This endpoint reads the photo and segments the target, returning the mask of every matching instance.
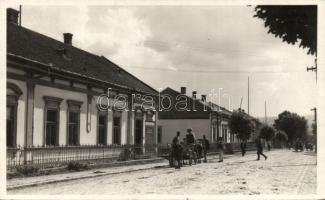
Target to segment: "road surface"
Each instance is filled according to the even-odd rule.
[[[45,185],[7,191],[9,195],[18,194],[73,194],[92,195],[96,194],[101,195],[111,195],[122,194],[126,195],[157,194],[194,195],[201,194],[214,195],[235,194],[233,195],[243,194],[247,195],[264,194],[316,194],[316,155],[311,152],[293,152],[289,150],[275,150],[265,153],[268,157],[267,161],[262,157],[261,161],[256,161],[256,153],[251,153],[243,157],[238,154],[225,159],[223,163],[219,163],[216,156],[211,159],[209,163],[204,163],[191,166],[186,166],[179,170],[164,166],[144,171],[139,171],[99,177]]]

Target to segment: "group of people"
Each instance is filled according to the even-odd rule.
[[[178,169],[181,167],[181,161],[182,147],[180,137],[180,131],[177,131],[176,136],[173,138],[172,143],[172,155],[176,160],[178,164],[175,168]],[[198,145],[198,142],[191,128],[190,127],[187,131],[186,137],[184,138],[184,142],[191,151],[194,152],[194,148],[197,143]],[[203,135],[202,139],[199,139],[201,146],[202,144],[203,162],[207,163],[207,151],[208,151],[210,147],[209,140],[207,140],[205,135]],[[219,153],[219,162],[223,162],[223,157],[224,145],[222,141],[222,137],[218,138],[217,148]]]
[[[182,147],[180,137],[180,131],[177,131],[176,136],[173,138],[172,143],[172,152],[171,156],[176,159],[177,163],[176,169],[180,169],[181,165],[182,153]],[[186,137],[184,138],[184,142],[187,146],[192,152],[194,151],[194,147],[197,143],[197,139],[196,139],[192,129],[190,127],[187,131]],[[207,140],[205,135],[204,134],[202,139],[199,139],[203,149],[203,162],[207,162],[207,151],[209,150],[210,146],[209,141]],[[260,156],[263,156],[266,161],[267,157],[263,152],[263,146],[260,135],[256,140],[257,158],[257,160],[260,160]],[[224,145],[222,136],[217,139],[217,148],[219,155],[219,162],[223,162]],[[246,143],[245,141],[240,143],[240,145],[242,156],[244,156],[246,152]]]
[[[267,157],[263,152],[263,146],[262,141],[260,136],[259,135],[256,139],[255,144],[256,144],[257,156],[257,160],[261,160],[260,159],[261,154],[265,159],[266,161]],[[246,152],[246,141],[242,141],[240,144],[240,148],[241,150],[242,156],[244,156]]]

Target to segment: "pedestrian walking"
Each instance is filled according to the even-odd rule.
[[[172,153],[171,158],[173,163],[174,159],[174,157],[177,161],[177,166],[174,168],[179,169],[180,169],[181,165],[181,148],[180,141],[179,136],[180,138],[180,133],[181,132],[177,131],[176,136],[173,138],[172,143]]]
[[[263,155],[263,146],[261,141],[261,137],[259,135],[258,138],[256,140],[257,156],[257,160],[260,160],[260,155],[262,155],[265,159],[266,161],[267,157],[264,153]]]
[[[219,162],[223,162],[224,145],[222,140],[224,139],[221,137],[219,137],[217,143],[217,148],[219,155]]]
[[[203,155],[204,159],[203,162],[206,163],[207,161],[207,151],[209,150],[210,146],[209,141],[207,140],[205,135],[203,135],[202,143],[203,151]]]
[[[246,141],[244,140],[240,143],[240,147],[242,155],[243,156],[244,156],[246,152]]]

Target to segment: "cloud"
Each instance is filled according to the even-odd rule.
[[[296,112],[306,113],[315,104],[316,94],[314,75],[305,71],[306,67],[314,64],[314,57],[306,55],[306,50],[284,43],[280,39],[268,34],[261,20],[254,18],[253,8],[244,6],[139,6],[131,7],[102,6],[23,6],[23,25],[46,35],[62,41],[62,33],[69,32],[74,34],[73,45],[99,55],[103,55],[155,88],[164,88],[168,86],[177,90],[181,86],[187,86],[189,93],[195,89],[200,94],[207,94],[213,89],[223,88],[224,92],[230,95],[232,103],[235,107],[239,106],[241,97],[243,97],[243,106],[247,106],[247,76],[251,77],[251,112],[255,115],[262,116],[264,111],[264,100],[270,101],[270,115],[275,115],[285,108],[289,108]]]

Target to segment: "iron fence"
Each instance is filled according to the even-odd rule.
[[[70,146],[39,147],[27,147],[7,148],[7,170],[10,171],[20,166],[34,166],[42,169],[47,168],[64,166],[73,161],[91,164],[108,163],[116,161],[123,161],[140,159],[158,157],[168,157],[170,150],[170,144],[168,145],[92,145]],[[225,146],[225,153],[236,151],[240,151],[239,143],[227,143]],[[218,152],[217,145],[216,143],[211,143],[208,152]],[[254,143],[246,143],[247,150],[256,148]]]
[[[36,166],[40,168],[46,168],[62,166],[72,161],[85,162],[90,164],[95,163],[107,163],[115,161],[122,161],[156,157],[166,152],[167,146],[149,145],[84,145],[80,146],[66,146],[44,147],[31,147],[7,148],[7,168],[9,171],[14,168],[18,166]]]

